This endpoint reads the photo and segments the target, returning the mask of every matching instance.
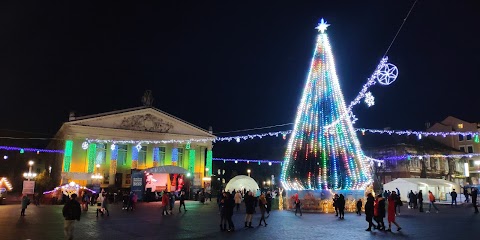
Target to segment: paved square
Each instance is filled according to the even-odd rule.
[[[374,231],[366,232],[367,223],[364,216],[357,216],[353,213],[347,213],[344,220],[340,220],[332,214],[305,213],[301,216],[295,216],[291,211],[273,211],[267,221],[268,227],[257,227],[260,216],[256,214],[253,220],[254,229],[244,229],[244,205],[239,213],[235,212],[233,218],[236,228],[235,233],[220,232],[219,225],[220,219],[215,201],[204,205],[197,202],[187,202],[187,212],[179,214],[177,209],[173,216],[162,216],[160,202],[153,203],[139,203],[136,211],[132,212],[121,211],[121,204],[110,204],[110,216],[96,218],[93,206],[89,212],[83,213],[81,221],[75,224],[75,239],[108,239],[112,240],[133,239],[324,239],[333,237],[343,239],[457,239],[461,238],[475,239],[474,234],[480,227],[480,215],[475,215],[471,206],[461,206],[454,208],[447,206],[440,206],[440,213],[423,213],[403,207],[397,221],[403,227],[402,231],[390,233]],[[43,205],[39,206],[29,205],[25,217],[20,217],[20,205],[0,205],[0,227],[2,231],[0,238],[4,240],[33,239],[51,240],[64,239],[63,230],[63,218],[61,212],[62,206]]]

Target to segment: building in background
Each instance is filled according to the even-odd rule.
[[[407,143],[403,143],[365,149],[364,151],[366,155],[376,159],[384,160],[384,164],[374,164],[374,180],[376,189],[381,189],[381,185],[399,178],[426,178],[443,179],[457,183],[464,186],[466,176],[464,174],[464,165],[465,159],[455,158],[447,158],[438,155],[461,154],[457,150],[445,146],[429,139],[423,139],[421,140],[412,140]],[[420,156],[416,157],[412,155],[431,155],[426,157]]]
[[[141,107],[79,117],[71,113],[69,121],[64,123],[55,136],[56,141],[52,141],[48,148],[55,149],[65,149],[64,155],[59,155],[55,161],[57,170],[61,170],[56,179],[62,183],[73,181],[81,185],[99,185],[103,188],[109,187],[122,188],[128,188],[132,186],[131,177],[132,169],[141,170],[156,167],[172,165],[186,169],[190,178],[193,178],[193,186],[199,187],[205,185],[204,178],[212,175],[212,141],[215,137],[212,133],[150,106]],[[95,179],[91,176],[102,176],[102,179]]]
[[[479,123],[475,123],[467,122],[463,120],[456,118],[452,116],[449,116],[442,121],[434,124],[426,130],[432,132],[449,132],[453,131],[462,132],[472,132],[473,134],[462,135],[446,136],[445,137],[441,136],[429,137],[432,139],[444,145],[458,150],[464,153],[480,154],[480,148],[479,131],[480,127]],[[480,168],[480,157],[472,155],[473,156],[469,157],[467,162],[469,167],[469,171],[467,181],[472,184],[479,184]]]

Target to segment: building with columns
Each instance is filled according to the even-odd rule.
[[[131,173],[135,170],[144,170],[156,167],[167,166],[175,166],[185,169],[192,185],[196,187],[204,187],[204,180],[212,175],[212,142],[215,137],[212,133],[153,107],[147,106],[79,117],[70,114],[69,121],[64,123],[54,137],[58,140],[50,143],[50,148],[65,149],[64,155],[59,155],[55,161],[57,170],[61,169],[61,175],[57,175],[62,184],[72,181],[84,186],[89,185],[98,185],[102,188],[129,188],[132,184]]]

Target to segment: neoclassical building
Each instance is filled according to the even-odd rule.
[[[61,168],[61,183],[73,181],[82,185],[92,185],[99,182],[102,188],[108,187],[125,188],[131,187],[132,182],[131,177],[132,169],[142,170],[162,166],[175,166],[183,168],[188,171],[188,176],[193,179],[193,186],[203,186],[205,177],[211,176],[212,166],[212,142],[215,137],[212,133],[153,107],[147,106],[79,117],[70,114],[69,121],[64,123],[56,134],[54,139],[62,139],[51,143],[50,148],[65,149],[63,156],[59,155],[55,161],[57,169]],[[94,175],[104,177],[101,179],[93,179]]]

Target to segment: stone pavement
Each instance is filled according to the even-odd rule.
[[[256,214],[253,221],[254,229],[243,229],[244,210],[243,205],[240,212],[235,214],[233,219],[237,230],[232,233],[219,231],[219,219],[218,209],[215,202],[208,202],[204,205],[197,202],[187,202],[187,213],[178,214],[178,208],[173,216],[162,216],[160,203],[139,203],[136,211],[132,212],[121,211],[121,205],[110,204],[110,216],[96,218],[93,206],[89,212],[83,213],[81,221],[75,224],[75,239],[107,239],[111,240],[134,239],[254,239],[316,239],[320,238],[363,239],[454,239],[462,238],[477,239],[473,234],[477,234],[480,227],[480,215],[474,214],[471,205],[454,208],[447,206],[440,206],[440,213],[420,213],[416,210],[403,207],[397,221],[402,227],[402,231],[389,233],[376,231],[370,232],[365,231],[367,224],[363,215],[359,217],[352,213],[347,213],[344,220],[340,220],[331,214],[306,213],[299,217],[288,211],[273,211],[267,221],[269,225],[265,227],[257,227],[260,216]],[[29,205],[25,217],[20,217],[20,205],[0,205],[0,240],[33,239],[50,240],[63,239],[63,219],[61,213],[62,206],[43,205],[39,206]]]

